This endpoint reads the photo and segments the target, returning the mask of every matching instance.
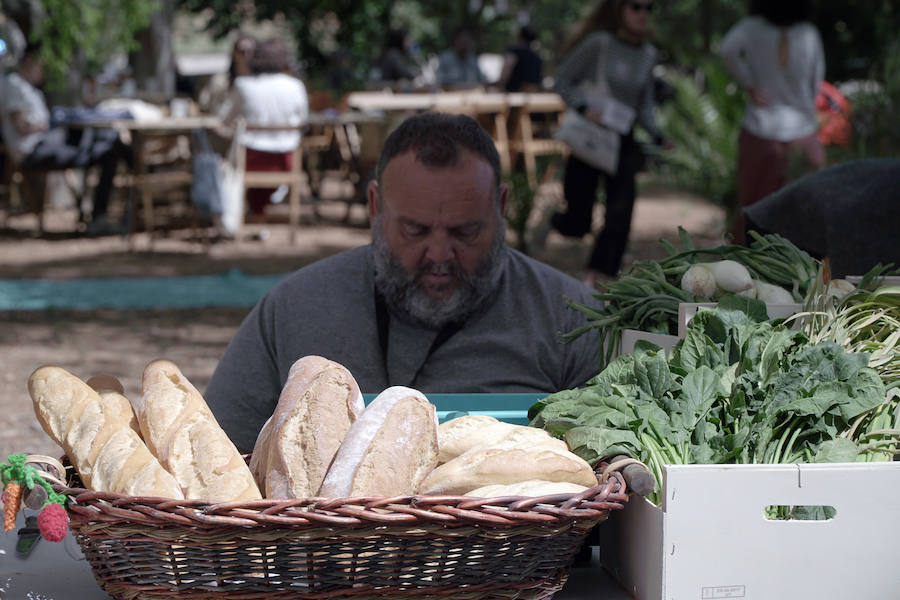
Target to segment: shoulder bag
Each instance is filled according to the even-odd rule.
[[[605,37],[603,56],[598,62],[595,80],[582,85],[583,96],[587,99],[591,108],[600,110],[603,121],[602,125],[593,121],[574,109],[567,110],[562,123],[554,138],[568,145],[572,154],[584,162],[608,174],[616,173],[618,166],[620,146],[620,134],[628,133],[634,120],[635,112],[632,108],[616,100],[609,92],[606,74],[606,66],[608,55],[609,38]]]

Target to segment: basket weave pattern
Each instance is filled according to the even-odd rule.
[[[268,500],[214,504],[86,491],[75,478],[59,490],[69,496],[70,527],[102,588],[113,597],[128,600],[160,600],[172,598],[199,600],[314,599],[378,600],[445,599],[461,600],[548,599],[565,584],[568,568],[589,530],[627,502],[624,481],[619,473],[612,473],[608,480],[582,493],[530,498],[477,499],[469,497],[407,496],[392,498],[308,498],[288,501]]]

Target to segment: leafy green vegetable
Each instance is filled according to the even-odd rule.
[[[693,264],[727,260],[733,260],[745,266],[754,279],[783,287],[798,301],[802,301],[814,286],[819,272],[819,263],[783,237],[773,234],[762,236],[753,231],[751,246],[724,245],[713,248],[696,248],[687,232],[679,227],[680,250],[666,240],[661,240],[669,255],[660,261],[644,260],[635,262],[618,280],[606,283],[594,295],[595,299],[606,304],[601,309],[571,301],[568,306],[586,316],[587,324],[562,336],[564,340],[572,340],[592,329],[599,330],[602,350],[600,360],[601,368],[607,366],[620,350],[621,334],[624,329],[636,329],[652,333],[677,334],[678,304],[684,302],[708,301],[694,296],[680,288],[681,277]],[[764,304],[747,298],[723,298],[726,309],[749,313],[752,318],[763,320],[767,318]]]
[[[699,311],[689,323],[685,338],[673,348],[668,361],[661,349],[649,345],[637,346],[633,354],[619,356],[581,389],[561,391],[536,403],[529,412],[533,424],[565,439],[574,452],[593,464],[617,454],[626,454],[645,462],[660,482],[663,466],[668,464],[721,463],[823,462],[867,460],[895,442],[900,432],[891,430],[894,415],[877,413],[885,404],[885,388],[878,374],[868,366],[868,355],[848,352],[830,340],[812,344],[802,332],[789,330],[782,322],[765,320],[765,307],[744,299],[721,302],[718,308]],[[876,413],[879,429],[866,429],[868,437],[854,440],[850,434],[857,420]]]

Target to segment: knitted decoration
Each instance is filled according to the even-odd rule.
[[[49,541],[54,542],[61,542],[65,537],[68,530],[68,516],[64,507],[58,504],[50,503],[45,506],[38,515],[37,524],[42,536]]]
[[[68,527],[68,517],[65,510],[66,496],[55,492],[49,482],[44,479],[36,468],[26,462],[27,454],[15,454],[9,456],[6,462],[0,464],[0,481],[4,486],[3,501],[4,505],[3,518],[4,530],[9,531],[15,527],[16,515],[20,508],[25,489],[31,490],[37,485],[43,487],[47,493],[47,498],[38,517],[38,526],[43,537],[50,541],[63,541]]]

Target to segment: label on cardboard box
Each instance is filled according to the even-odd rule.
[[[734,585],[730,586],[725,586],[705,587],[701,588],[701,600],[715,600],[733,598],[745,598],[746,587],[743,585]]]

